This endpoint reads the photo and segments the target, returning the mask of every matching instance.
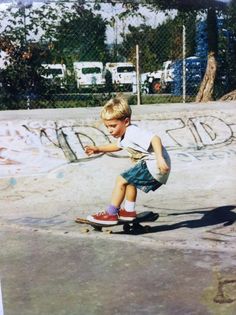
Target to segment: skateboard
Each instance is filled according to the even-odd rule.
[[[127,221],[119,220],[117,224],[115,225],[105,225],[89,221],[87,219],[81,218],[76,218],[75,222],[80,224],[84,224],[92,226],[94,230],[99,231],[101,232],[103,228],[112,227],[119,225],[123,225],[123,230],[125,233],[138,232],[150,232],[151,228],[149,225],[142,225],[141,223],[149,222],[153,222],[157,220],[159,216],[159,214],[151,211],[143,211],[145,212],[138,213],[136,218],[135,219],[131,221]]]

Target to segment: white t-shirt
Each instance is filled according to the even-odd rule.
[[[155,154],[151,145],[151,140],[156,135],[149,131],[141,129],[141,128],[135,125],[131,124],[127,128],[124,136],[118,139],[117,146],[125,150],[129,153],[130,157],[133,162],[138,162],[141,160],[145,160],[149,171],[156,180],[165,185],[169,175],[169,171],[167,174],[161,174],[157,163]],[[170,158],[165,148],[163,146],[163,156],[169,167],[170,167]]]

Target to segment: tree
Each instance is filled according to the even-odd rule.
[[[69,19],[62,18],[59,25],[58,24],[57,33],[55,37],[55,47],[60,51],[61,55],[65,56],[69,56],[71,60],[75,61],[98,61],[96,60],[105,61],[108,53],[105,43],[106,35],[106,26],[107,22],[102,19],[101,15],[95,15],[91,9],[87,8],[83,5],[76,3],[73,7],[74,12],[70,15]]]
[[[0,27],[2,29],[0,41],[0,49],[7,53],[6,68],[0,69],[1,81],[1,88],[0,101],[2,101],[2,108],[6,108],[6,104],[11,109],[25,108],[26,104],[25,100],[35,96],[48,95],[56,88],[51,80],[46,80],[41,77],[46,71],[42,64],[45,63],[65,63],[70,67],[75,60],[98,60],[105,61],[107,53],[105,42],[106,23],[99,14],[95,15],[88,7],[85,8],[83,1],[73,4],[59,1],[52,4],[48,3],[35,7],[31,5],[27,6],[19,2],[17,7],[11,7],[7,10],[0,13]],[[1,23],[7,20],[7,25]]]
[[[141,72],[155,71],[161,68],[164,61],[169,60],[167,59],[173,60],[182,58],[182,28],[184,23],[188,26],[188,30],[191,35],[191,40],[188,41],[186,50],[186,54],[190,57],[193,53],[195,44],[194,39],[195,25],[194,27],[195,14],[191,14],[187,15],[179,14],[173,18],[168,17],[163,23],[155,28],[153,28],[144,24],[139,26],[140,27],[129,26],[129,32],[122,35],[123,39],[123,42],[119,50],[120,54],[124,56],[127,60],[134,61],[135,59],[135,53],[134,48],[137,43],[140,47],[140,62]]]
[[[1,107],[5,108],[7,103],[8,109],[14,109],[25,108],[25,101],[50,92],[48,84],[41,76],[43,69],[41,65],[44,61],[50,58],[50,43],[46,41],[49,37],[56,32],[56,25],[55,20],[58,16],[55,10],[49,7],[43,6],[41,8],[33,9],[32,6],[25,6],[19,3],[18,7],[10,7],[8,10],[1,12],[0,21],[7,21],[7,25],[2,23],[1,27],[2,29],[0,40],[0,49],[6,52],[6,68],[1,70]],[[38,41],[34,39],[38,37]]]
[[[20,3],[15,7],[11,7],[7,10],[0,13],[0,26],[2,30],[0,41],[0,49],[4,50],[7,54],[7,65],[6,69],[0,69],[1,75],[1,100],[4,107],[7,102],[11,109],[25,108],[25,103],[18,100],[24,100],[34,95],[49,95],[54,87],[52,82],[43,79],[41,75],[45,74],[45,70],[42,66],[43,63],[72,63],[77,57],[81,60],[104,60],[106,55],[105,38],[106,22],[102,20],[101,15],[95,15],[90,9],[86,9],[82,4],[71,5],[70,3],[58,2],[57,4],[49,3],[33,7],[32,5],[26,6]],[[7,25],[2,22],[7,20]],[[70,51],[69,58],[66,56]]]
[[[196,101],[199,102],[203,102],[212,101],[213,99],[214,85],[216,77],[217,71],[217,56],[218,52],[217,27],[217,21],[215,8],[209,7],[207,13],[207,19],[208,41],[208,58],[207,65],[204,77],[201,84],[199,91],[196,97]]]
[[[6,62],[9,63],[5,69],[0,69],[1,77],[1,98],[2,104],[0,104],[0,108],[5,109],[14,109],[25,108],[25,102],[20,102],[21,100],[25,100],[28,98],[33,98],[42,93],[46,93],[47,89],[47,86],[45,81],[37,70],[41,65],[41,57],[45,54],[45,50],[35,43],[29,43],[26,47],[17,46],[10,41],[0,37],[0,48],[6,50],[8,57]]]
[[[217,60],[216,62],[217,54],[217,41],[216,10],[222,10],[220,11],[226,10],[226,6],[223,2],[219,1],[207,0],[176,0],[168,1],[160,0],[152,1],[146,0],[146,2],[163,9],[177,9],[183,12],[188,12],[192,10],[206,10],[207,16],[208,43],[208,58],[206,70],[205,74],[195,101],[202,102],[206,102],[212,100],[213,98],[214,85],[217,71]]]
[[[235,90],[236,84],[236,42],[235,38],[236,30],[236,22],[235,24],[236,18],[236,0],[231,0],[230,4],[228,8],[229,24],[230,33],[229,36],[233,36],[234,42],[232,43],[232,47],[233,53],[232,51],[232,56],[228,62],[229,62],[230,66],[230,71],[233,75],[230,77],[230,81],[229,84],[231,88],[231,91],[230,91],[220,99],[224,101],[227,100],[236,100],[236,88]]]
[[[216,13],[226,11],[227,7],[226,3],[220,1],[208,0],[168,0],[170,1],[162,0],[143,0],[141,5],[145,5],[153,9],[160,10],[167,10],[176,9],[180,12],[191,12],[194,10],[197,12],[204,10],[207,14],[208,34],[208,49],[209,47],[208,56],[208,61],[205,75],[202,82],[199,92],[197,96],[197,101],[208,101],[213,99],[213,93],[216,74],[217,68],[217,64],[216,60],[217,56],[217,43],[216,20]],[[121,1],[127,9],[127,13],[131,11],[132,3],[127,0]],[[133,3],[133,9],[137,11],[137,2]],[[110,2],[115,3],[117,0],[111,0]]]
[[[141,72],[153,71],[159,68],[160,64],[159,60],[157,57],[158,43],[154,39],[155,35],[155,31],[149,26],[143,24],[138,27],[130,26],[128,28],[129,32],[126,34],[122,34],[123,40],[122,44],[118,48],[119,55],[123,56],[125,60],[135,63],[136,54],[135,50],[135,46],[138,44],[140,48],[140,68]]]

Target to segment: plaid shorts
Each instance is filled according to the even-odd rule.
[[[162,185],[162,183],[158,182],[150,173],[148,169],[145,161],[144,160],[142,161],[137,163],[134,167],[130,168],[122,173],[120,174],[128,183],[145,192],[146,193],[150,191],[150,190],[154,191]]]

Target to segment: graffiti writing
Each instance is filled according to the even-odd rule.
[[[49,121],[44,121],[2,122],[0,124],[0,176],[4,176],[21,173],[27,171],[27,167],[31,172],[42,172],[50,170],[60,165],[67,163],[86,161],[95,157],[88,157],[84,152],[85,145],[99,145],[112,141],[104,126],[87,125],[73,120]],[[230,155],[235,156],[235,150],[228,146],[235,141],[235,125],[229,123],[218,117],[212,116],[196,116],[196,117],[168,119],[147,119],[143,121],[134,121],[133,123],[150,130],[159,135],[168,150],[177,152],[179,160],[189,162],[195,160],[201,160],[205,158],[212,160],[217,159],[224,158]],[[126,157],[126,153],[121,154],[112,154],[113,157]],[[220,152],[213,152],[217,148],[221,148]],[[214,149],[209,152],[209,149]]]
[[[234,289],[236,284],[236,279],[220,279],[218,285],[218,290],[216,295],[213,300],[214,300],[215,303],[223,304],[228,303],[232,303],[236,301],[236,297],[234,296],[228,296],[225,291],[226,291],[227,287],[230,287],[230,291],[232,294],[233,290],[232,289],[234,285]]]

